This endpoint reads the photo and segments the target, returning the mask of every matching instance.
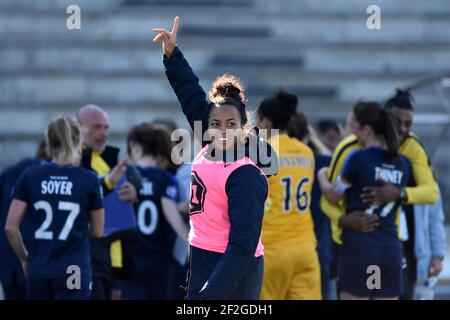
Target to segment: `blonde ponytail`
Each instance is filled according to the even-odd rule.
[[[50,122],[46,133],[47,151],[50,157],[53,158],[63,157],[67,162],[75,164],[79,162],[81,154],[81,130],[78,122],[75,118],[63,115]]]

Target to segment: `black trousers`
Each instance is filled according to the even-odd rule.
[[[91,300],[111,300],[112,286],[112,284],[110,278],[105,276],[93,276],[92,279],[92,283]]]
[[[220,300],[258,300],[260,295],[262,284],[264,268],[264,261],[263,256],[255,257],[250,263],[247,270],[237,284],[234,273],[222,275],[227,279],[226,285],[230,286],[229,290],[225,293],[222,287],[213,287],[209,288],[209,292],[206,296],[201,293],[202,289],[206,286],[209,278],[213,272],[218,262],[222,258],[223,254],[202,249],[191,246],[190,263],[188,279],[187,300],[199,300],[203,299]],[[222,272],[229,272],[228,269]]]

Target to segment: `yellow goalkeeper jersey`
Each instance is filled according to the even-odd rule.
[[[269,142],[274,145],[278,145],[279,171],[277,175],[269,178],[269,197],[263,221],[262,238],[264,246],[269,246],[273,244],[290,243],[316,243],[313,222],[310,210],[311,193],[314,180],[314,172],[315,164],[313,152],[308,146],[296,139],[292,138],[285,134],[281,134],[271,138]]]

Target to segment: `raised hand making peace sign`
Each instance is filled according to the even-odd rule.
[[[177,16],[174,18],[174,22],[172,30],[170,32],[166,29],[162,28],[154,28],[153,31],[158,34],[154,37],[153,42],[158,43],[162,43],[163,50],[164,54],[168,57],[172,54],[173,51],[176,46],[176,41],[179,24],[179,17]]]

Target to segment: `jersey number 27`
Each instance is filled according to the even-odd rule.
[[[49,231],[48,229],[52,223],[53,219],[53,211],[51,205],[46,201],[39,201],[33,204],[36,211],[41,210],[45,211],[45,218],[43,222],[39,228],[35,232],[35,239],[53,240],[53,231]],[[66,240],[69,234],[80,211],[80,207],[78,203],[60,201],[58,204],[58,210],[63,211],[69,211],[66,221],[58,237],[58,240]]]

